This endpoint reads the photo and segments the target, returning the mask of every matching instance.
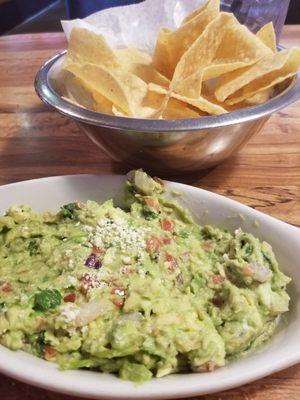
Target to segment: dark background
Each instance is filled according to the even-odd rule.
[[[113,6],[132,3],[137,3],[143,0],[0,0],[0,34],[8,34],[61,31],[60,20],[70,18],[82,18],[97,10]],[[288,24],[300,24],[300,0],[291,0],[286,22]]]

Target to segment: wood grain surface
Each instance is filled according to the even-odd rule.
[[[66,47],[64,36],[60,33],[50,33],[0,37],[0,184],[53,175],[85,173],[126,173],[126,166],[114,163],[88,140],[73,122],[43,105],[34,92],[33,82],[36,71],[44,61]],[[298,102],[272,116],[260,134],[254,138],[236,155],[221,165],[204,173],[187,177],[179,177],[175,179],[222,194],[290,223],[300,226],[300,103]],[[300,364],[254,383],[222,393],[197,398],[203,400],[300,400]],[[70,400],[70,397],[53,393],[26,385],[0,375],[0,400]],[[288,47],[300,44],[300,26],[285,26],[281,43]]]

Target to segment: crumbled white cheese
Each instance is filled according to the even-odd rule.
[[[107,282],[103,281],[103,279],[105,275],[105,270],[103,269],[100,270],[96,272],[91,271],[84,274],[81,280],[82,280],[82,288],[86,291],[87,291],[92,288],[101,288],[101,289],[109,285],[108,284]]]
[[[79,314],[79,310],[77,306],[71,303],[66,303],[62,308],[61,315],[65,321],[66,323],[74,321],[78,314]]]
[[[148,227],[138,227],[130,225],[126,219],[120,219],[105,218],[99,221],[94,231],[90,233],[89,239],[91,244],[99,247],[99,243],[103,247],[107,248],[112,246],[117,247],[124,253],[136,254],[140,258],[144,258],[146,246],[145,234],[152,229]]]
[[[88,331],[88,325],[86,325],[81,328],[81,332],[84,333]]]

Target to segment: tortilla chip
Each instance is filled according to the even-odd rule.
[[[153,82],[159,85],[165,86],[169,85],[170,81],[155,69],[153,65],[151,56],[136,49],[132,48],[123,48],[125,49],[116,50],[116,53],[122,65],[122,67],[131,73],[136,75],[147,83]]]
[[[171,79],[173,72],[171,68],[171,56],[169,51],[168,40],[169,35],[172,31],[167,28],[163,28],[159,31],[154,52],[153,57],[153,65],[156,70],[169,79]]]
[[[203,12],[208,9],[215,10],[220,10],[220,0],[214,0],[216,1],[208,0],[203,6],[195,10],[191,13],[186,16],[183,20],[181,24],[181,26],[187,23]]]
[[[113,103],[104,96],[99,93],[94,91],[92,94],[93,96],[94,102],[93,107],[95,111],[102,113],[108,114],[112,114],[113,110],[112,111],[113,105]]]
[[[277,53],[276,40],[276,36],[273,24],[274,23],[270,22],[265,25],[256,33],[256,37],[257,37],[267,46],[271,49],[273,53]]]
[[[181,102],[186,103],[200,110],[205,113],[214,114],[222,114],[227,112],[227,110],[217,104],[215,104],[209,100],[204,97],[200,96],[197,98],[190,98],[171,91],[166,88],[160,87],[157,85],[153,85],[149,85],[149,89],[157,93],[164,94],[169,97],[174,98],[181,101]],[[167,104],[166,106],[165,108],[167,108]]]
[[[211,79],[227,72],[253,64],[267,55],[271,54],[271,50],[266,46],[253,34],[245,27],[241,25],[233,15],[221,12],[214,20],[209,23],[204,31],[182,57],[176,67],[173,78],[174,82],[184,79],[198,71],[203,69],[203,80]]]
[[[194,12],[188,20],[175,31],[168,31],[164,30],[160,32],[154,54],[153,59],[154,67],[160,72],[170,79],[171,79],[177,64],[182,55],[183,55],[204,30],[209,22],[213,20],[218,14],[220,5],[218,0],[209,0],[205,5],[205,6]]]
[[[138,108],[147,92],[147,84],[142,80],[136,76],[120,69],[109,70],[103,66],[92,64],[85,64],[81,65],[77,64],[67,65],[67,69],[71,72],[78,78],[82,80],[91,93],[98,93],[110,101],[121,110],[130,116],[136,116]]]
[[[116,116],[125,117],[129,117],[126,114],[121,111],[116,107],[113,104],[112,109],[112,114]]]
[[[167,119],[179,119],[196,118],[207,115],[206,113],[189,105],[188,104],[174,98],[170,98],[168,103],[165,109],[162,114],[162,118]]]
[[[272,87],[261,91],[248,98],[245,99],[245,102],[249,105],[256,105],[261,104],[269,100],[271,97],[274,90],[274,88]],[[240,104],[239,102],[238,104]]]
[[[300,66],[300,48],[291,48],[264,58],[254,65],[237,71],[232,72],[220,78],[220,80],[216,87],[215,94],[217,99],[221,101],[227,100],[228,104],[235,104],[256,94],[279,83],[292,76],[297,72]]]
[[[280,52],[276,51],[276,39],[273,24],[269,23],[262,27],[255,35],[237,21],[234,15],[220,11],[220,0],[208,0],[203,6],[186,16],[177,30],[163,28],[159,32],[153,57],[137,49],[131,48],[113,50],[103,37],[85,28],[76,28],[72,30],[63,69],[58,80],[60,93],[74,103],[93,110],[122,117],[171,119],[200,117],[206,115],[218,115],[267,101],[274,92],[274,86],[294,75],[300,68],[300,49],[295,48]]]
[[[191,105],[197,108],[200,110],[209,114],[216,115],[227,113],[227,110],[221,106],[218,105],[201,96],[200,95],[198,99],[191,98],[185,97],[187,96],[182,96],[176,93],[172,92],[171,97],[175,98]]]
[[[176,82],[172,82],[170,86],[172,91],[174,91],[179,94],[185,96],[193,98],[197,98],[201,95],[203,76],[203,71],[200,70],[184,79]]]
[[[121,66],[118,57],[108,44],[102,35],[98,35],[84,28],[74,28],[71,32],[66,59],[63,67],[65,67],[70,64],[83,64],[88,63],[102,65],[106,66],[108,68],[116,68]]]

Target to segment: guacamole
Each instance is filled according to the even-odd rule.
[[[290,279],[281,272],[270,245],[239,229],[233,232],[208,225],[198,226],[188,212],[164,194],[164,186],[160,180],[151,178],[141,171],[134,171],[129,174],[124,190],[124,208],[115,207],[112,200],[99,204],[93,201],[77,202],[65,205],[56,213],[37,214],[26,206],[12,207],[0,219],[0,343],[15,351],[20,349],[58,364],[63,369],[86,368],[117,374],[124,379],[142,383],[153,376],[160,377],[176,372],[210,371],[223,366],[232,358],[240,357],[257,347],[272,336],[279,315],[288,311],[289,297],[285,288]]]

